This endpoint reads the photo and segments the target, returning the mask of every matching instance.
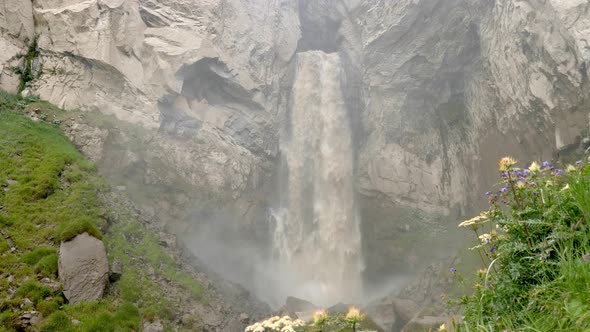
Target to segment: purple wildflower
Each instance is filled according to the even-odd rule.
[[[503,332],[512,332],[512,330],[506,329],[506,330],[501,331]]]
[[[488,191],[484,194],[487,196],[488,196],[492,193],[489,191]]]
[[[542,164],[543,167],[546,168],[551,167],[551,165],[549,161],[544,161]]]
[[[490,253],[494,253],[496,250],[496,246],[492,246],[490,250]]]
[[[509,190],[508,189],[507,187],[503,187],[500,189],[500,193],[505,193]]]
[[[533,192],[533,196],[536,196],[534,197],[538,196],[538,192]]]
[[[457,270],[453,267],[451,267],[450,270],[451,273],[455,273],[456,271]]]
[[[535,186],[536,184],[537,183],[533,181],[531,182],[530,183],[531,186]]]
[[[559,169],[556,169],[555,172],[556,175],[559,176],[563,175],[563,171]]]
[[[509,172],[502,172],[501,175],[503,178],[508,178],[509,176]]]
[[[575,166],[579,166],[582,162],[582,160],[579,160],[575,162]]]

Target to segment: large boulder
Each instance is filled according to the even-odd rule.
[[[105,246],[103,245],[102,241],[91,236],[87,233],[83,233],[71,240],[66,242],[61,243],[59,257],[59,277],[64,286],[64,294],[70,303],[78,303],[84,301],[96,300],[102,297],[106,285],[108,281],[109,267]]]

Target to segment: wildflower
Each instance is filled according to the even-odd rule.
[[[357,324],[364,320],[366,316],[366,314],[361,314],[361,312],[357,308],[353,306],[354,307],[350,307],[345,317],[345,321],[349,324],[353,331],[356,331],[356,328]]]
[[[540,167],[538,163],[534,162],[532,162],[531,165],[530,165],[528,170],[533,173],[535,173],[539,171],[540,171]]]
[[[575,162],[575,166],[577,167],[578,166],[582,163],[582,160],[579,160]]]
[[[327,312],[326,311],[322,309],[317,311],[313,314],[313,321],[314,325],[318,326],[322,326],[326,323],[328,316]]]
[[[479,277],[483,277],[487,272],[487,269],[485,268],[481,269],[480,268],[477,272],[477,274]]]
[[[440,332],[445,332],[447,331],[446,324],[444,323],[442,324],[441,324],[438,330]]]
[[[488,219],[487,213],[485,212],[484,212],[479,215],[475,217],[468,220],[464,221],[457,226],[459,227],[466,227],[470,226],[479,225],[486,223]]]
[[[530,175],[531,173],[532,172],[528,169],[524,169],[522,172],[522,175],[525,177]]]
[[[513,165],[517,163],[518,162],[511,157],[505,157],[499,160],[499,169],[501,172],[505,172],[509,170]]]
[[[487,196],[488,196],[492,193],[489,191],[488,191],[484,194]]]
[[[455,273],[456,271],[457,270],[453,267],[450,268],[450,273]]]
[[[549,161],[545,161],[542,163],[542,167],[544,168],[548,168],[552,166],[551,165]]]
[[[492,236],[491,235],[486,233],[479,236],[479,238],[482,243],[489,244],[492,238]]]
[[[519,182],[521,181],[517,182],[516,186],[519,188],[523,188],[526,184],[526,182]]]
[[[530,183],[531,186],[535,186],[536,184],[537,183],[533,181],[531,182]]]
[[[303,326],[306,325],[305,321],[301,320],[302,319],[298,319],[294,321],[293,320],[292,326],[297,327]]]
[[[292,326],[291,325],[287,325],[285,326],[279,331],[284,332],[296,332]]]
[[[567,166],[566,171],[569,172],[575,171],[576,169],[577,168],[570,164],[568,165]]]
[[[559,169],[556,169],[555,172],[556,175],[559,176],[563,175],[563,171]]]
[[[490,248],[490,253],[494,253],[496,250],[496,246],[492,246],[491,250]]]
[[[503,187],[500,189],[500,193],[505,193],[509,190],[508,189],[507,187]]]

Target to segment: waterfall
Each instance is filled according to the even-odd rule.
[[[281,145],[283,181],[280,192],[281,207],[275,213],[274,243],[275,257],[280,264],[286,295],[292,295],[308,299],[318,304],[330,305],[343,300],[349,303],[359,297],[361,289],[361,274],[362,266],[360,229],[354,194],[352,134],[341,85],[344,75],[339,55],[335,53],[327,54],[320,51],[309,51],[297,54],[289,111],[288,123],[281,136]]]

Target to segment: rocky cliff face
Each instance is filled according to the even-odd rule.
[[[69,132],[73,139],[99,166],[102,171],[126,185],[145,206],[160,214],[161,219],[177,230],[185,230],[189,224],[214,219],[220,205],[262,248],[267,237],[265,209],[272,205],[279,151],[280,126],[288,115],[294,54],[312,50],[339,54],[346,73],[342,84],[355,147],[356,190],[360,203],[365,261],[369,277],[403,264],[416,262],[423,253],[404,244],[409,239],[428,240],[445,231],[443,220],[466,214],[490,182],[498,157],[509,153],[523,161],[533,158],[553,159],[555,152],[576,148],[587,134],[590,13],[587,0],[495,0],[414,0],[386,1],[332,0],[313,1],[229,0],[184,1],[160,0],[45,0],[25,1],[9,0],[0,5],[0,88],[15,91],[20,81],[15,67],[23,66],[27,46],[37,36],[41,55],[32,62],[33,80],[26,82],[25,93],[34,93],[67,109],[82,111]]]

